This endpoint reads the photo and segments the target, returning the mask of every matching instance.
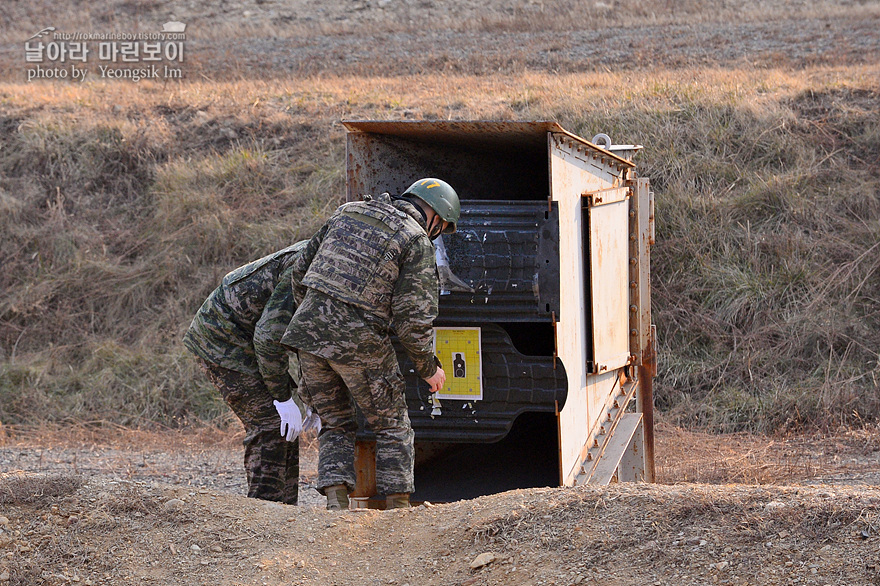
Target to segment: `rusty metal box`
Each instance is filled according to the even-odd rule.
[[[570,133],[553,122],[467,121],[347,121],[347,197],[352,201],[367,193],[401,193],[418,177],[438,177],[452,184],[463,202],[458,231],[435,242],[441,278],[440,314],[436,322],[438,355],[444,354],[450,389],[432,398],[402,351],[398,353],[407,382],[407,401],[417,441],[417,496],[434,500],[468,497],[511,488],[652,478],[650,387],[653,363],[650,311],[649,254],[653,225],[652,199],[647,180],[637,178],[630,156],[638,147],[600,146]],[[452,393],[458,375],[460,394]]]

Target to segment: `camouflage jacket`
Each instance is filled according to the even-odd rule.
[[[289,247],[238,268],[226,275],[219,286],[210,294],[197,313],[184,337],[184,345],[200,358],[225,368],[263,379],[270,393],[278,400],[283,401],[291,397],[291,384],[288,372],[288,349],[280,345],[280,339],[290,320],[296,307],[292,289],[292,263],[299,257],[308,241],[301,241]]]
[[[433,350],[433,322],[438,312],[438,281],[434,247],[427,234],[424,219],[411,203],[383,194],[374,200],[347,203],[341,206],[310,241],[303,253],[293,264],[293,280],[300,305],[281,342],[286,346],[301,349],[328,359],[349,363],[381,355],[381,347],[388,344],[390,331],[394,330],[422,378],[431,377],[437,371]]]

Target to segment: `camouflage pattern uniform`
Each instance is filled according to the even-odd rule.
[[[411,203],[384,194],[375,200],[349,203],[340,207],[308,244],[301,257],[295,260],[293,278],[299,307],[282,339],[282,345],[298,349],[303,374],[299,392],[321,417],[323,427],[319,437],[319,490],[342,484],[355,488],[354,453],[356,425],[354,400],[377,437],[376,488],[384,494],[413,492],[413,434],[404,397],[404,383],[389,335],[393,329],[416,366],[419,376],[428,379],[437,369],[433,351],[433,323],[438,311],[438,282],[433,244],[428,237],[423,216]]]
[[[308,241],[303,241],[234,270],[225,276],[220,286],[211,293],[194,318],[184,338],[184,345],[199,358],[208,376],[245,428],[244,457],[249,497],[295,504],[298,498],[299,442],[287,442],[280,434],[280,418],[272,400],[287,401],[296,386],[289,374],[288,349],[280,345],[280,340],[296,308],[292,286],[292,264],[299,256]]]

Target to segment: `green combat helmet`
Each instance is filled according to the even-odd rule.
[[[425,178],[415,181],[401,196],[414,196],[426,202],[444,221],[450,224],[442,233],[450,234],[456,232],[456,226],[460,216],[460,203],[457,193],[447,182],[433,178]]]

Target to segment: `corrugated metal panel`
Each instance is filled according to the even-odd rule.
[[[468,408],[466,402],[457,400],[442,400],[442,414],[431,419],[431,409],[427,402],[427,387],[412,370],[412,364],[399,346],[398,353],[406,382],[406,395],[411,420],[418,441],[463,442],[492,442],[504,437],[519,414],[527,411],[553,413],[557,401],[560,408],[565,404],[567,393],[567,379],[563,365],[557,360],[555,367],[552,356],[525,356],[517,351],[507,333],[497,325],[477,322],[472,325],[482,327],[483,400],[472,402]]]
[[[456,234],[442,236],[453,273],[474,289],[473,293],[454,292],[441,296],[439,323],[467,323],[486,320],[509,321],[548,321],[559,314],[559,277],[558,222],[555,204],[551,209],[546,202],[514,201],[483,201],[470,200],[462,202],[462,214]]]

